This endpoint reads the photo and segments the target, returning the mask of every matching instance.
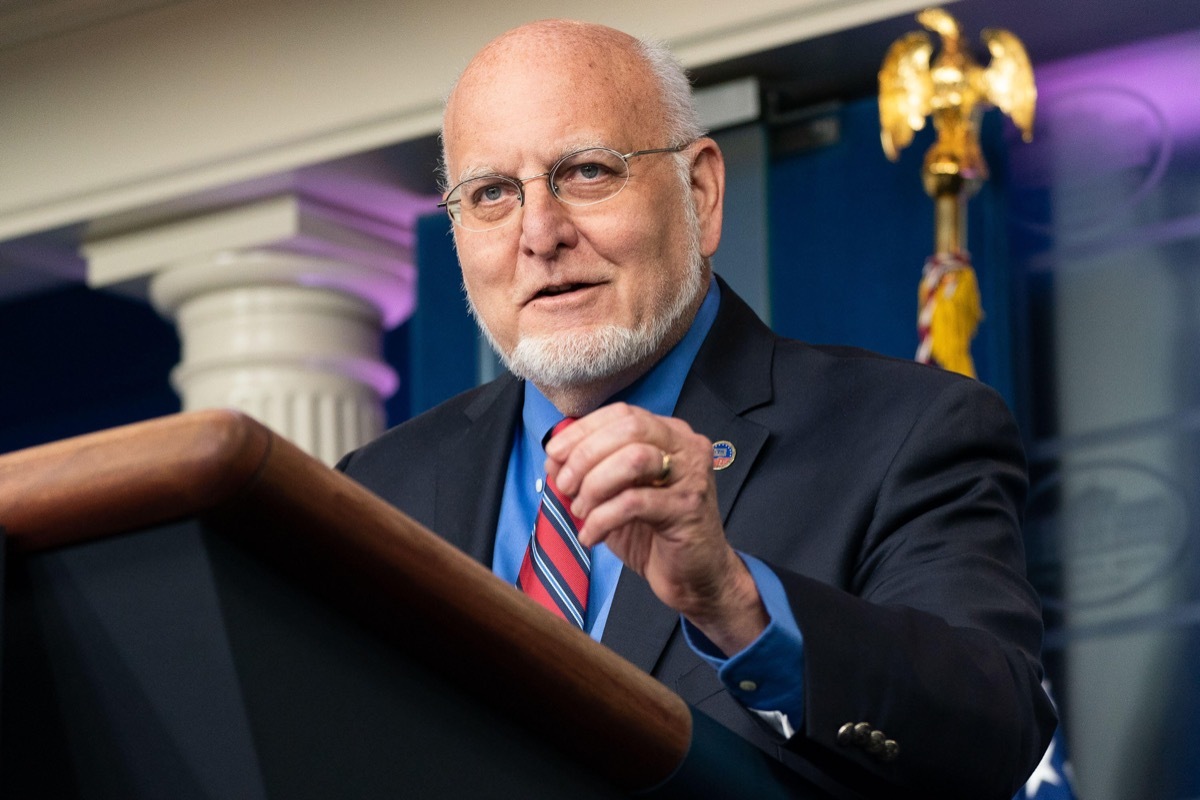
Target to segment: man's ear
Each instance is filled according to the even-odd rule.
[[[701,255],[706,258],[711,257],[716,251],[720,240],[723,217],[723,202],[725,187],[725,169],[723,156],[718,145],[711,138],[705,137],[697,140],[692,149],[691,187],[699,222]]]

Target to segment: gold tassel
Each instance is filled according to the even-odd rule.
[[[976,374],[970,351],[971,342],[983,317],[978,282],[974,271],[968,264],[946,272],[939,283],[930,324],[931,357],[942,368],[974,378]]]

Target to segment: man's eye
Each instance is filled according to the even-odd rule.
[[[469,196],[472,205],[483,205],[501,202],[515,195],[515,187],[504,181],[494,181],[492,182],[481,182],[478,186],[473,188]]]
[[[611,171],[603,165],[591,162],[571,166],[564,177],[568,180],[577,179],[591,181],[604,178],[611,175]]]

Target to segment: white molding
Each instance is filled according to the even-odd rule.
[[[94,287],[116,284],[148,274],[168,264],[228,250],[269,246],[342,260],[386,271],[401,271],[412,262],[411,231],[389,231],[385,224],[365,220],[360,224],[352,214],[343,213],[293,194],[284,194],[151,227],[87,242],[79,248],[88,265],[88,284]]]
[[[946,5],[958,0],[811,0],[806,2],[769,10],[758,8],[755,2],[739,2],[743,18],[722,27],[694,35],[669,38],[672,49],[684,64],[690,68],[716,63],[915,11],[934,5]]]
[[[634,0],[613,0],[603,8],[576,0],[515,0],[481,16],[470,2],[361,0],[350,3],[298,3],[287,0],[193,0],[157,6],[84,29],[0,50],[0,136],[5,156],[0,162],[0,241],[114,214],[431,134],[438,128],[442,93],[473,51],[499,31],[531,19],[562,15],[590,19],[671,42],[686,65],[694,67],[910,11],[925,3],[900,0],[666,0],[650,5]]]
[[[0,48],[10,47],[28,42],[51,37],[97,25],[105,21],[181,0],[27,0],[23,2],[0,2]]]
[[[206,290],[254,281],[261,283],[292,284],[333,289],[360,298],[376,307],[385,327],[392,328],[410,316],[415,300],[415,270],[411,248],[412,232],[314,203],[294,194],[285,194],[87,242],[80,249],[87,263],[87,284],[93,288],[127,286],[153,276],[161,294],[164,286],[205,286]],[[159,308],[178,306],[177,290],[171,289],[170,296],[154,297]]]
[[[759,84],[758,79],[752,76],[697,90],[695,94],[695,101],[700,120],[701,127],[710,132],[757,120],[761,114]]]

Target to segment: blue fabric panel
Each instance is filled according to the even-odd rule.
[[[418,290],[416,310],[407,325],[409,362],[408,390],[409,412],[415,415],[458,393],[473,387],[477,384],[478,336],[476,327],[469,315],[461,286],[461,276],[447,217],[441,212],[418,219],[416,257]],[[394,424],[403,420],[394,416],[389,405],[389,421]]]
[[[920,172],[925,151],[933,141],[931,125],[921,132],[894,165],[885,158],[880,143],[877,104],[873,98],[848,104],[837,110],[842,135],[834,145],[773,158],[769,183],[772,325],[781,334],[816,343],[852,344],[897,357],[912,358],[916,348],[916,295],[924,261],[933,249],[933,208],[921,185]],[[999,116],[994,111],[984,118],[984,150],[994,175],[969,206],[968,243],[979,280],[986,316],[972,350],[980,376],[1012,401],[1010,269],[1007,262],[1004,207],[1005,163]]]
[[[169,385],[169,372],[179,360],[179,343],[173,326],[158,316],[148,304],[79,285],[14,300],[0,306],[0,453],[179,411],[181,403]]]

